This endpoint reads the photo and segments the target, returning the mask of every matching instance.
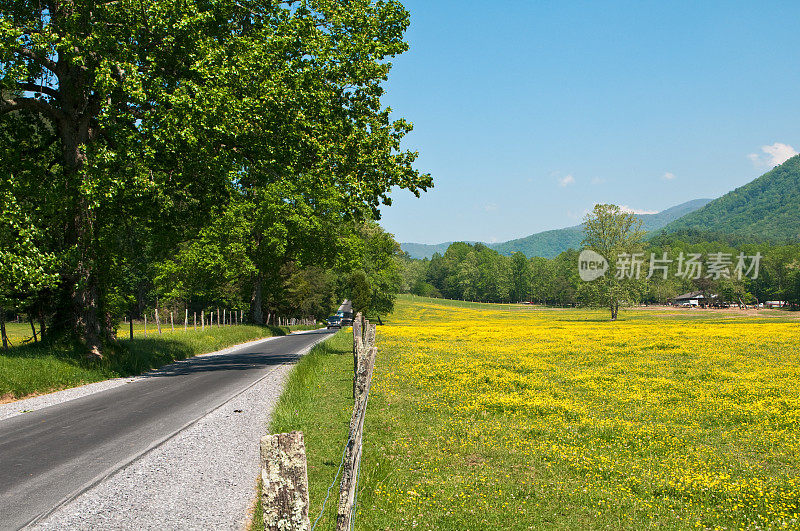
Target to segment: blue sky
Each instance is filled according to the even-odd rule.
[[[641,2],[505,1],[493,2],[405,0],[413,21],[406,37],[412,49],[395,60],[383,102],[416,126],[404,144],[420,152],[417,168],[434,176],[435,188],[418,199],[406,191],[394,191],[392,206],[383,210],[382,225],[400,241],[432,243],[454,240],[502,241],[549,229],[575,225],[596,202],[612,202],[639,211],[658,211],[694,198],[719,196],[754,179],[773,164],[800,149],[800,2]]]

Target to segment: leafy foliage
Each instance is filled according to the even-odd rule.
[[[401,141],[412,125],[403,119],[392,119],[380,100],[392,57],[408,49],[402,35],[409,24],[408,12],[396,1],[313,0],[301,3],[254,0],[189,1],[27,2],[0,1],[0,133],[3,138],[2,175],[17,179],[13,195],[21,214],[34,229],[42,254],[53,258],[59,281],[52,296],[41,303],[49,321],[81,339],[92,353],[99,355],[103,344],[113,339],[115,318],[123,314],[138,315],[157,298],[199,308],[211,302],[239,306],[249,303],[254,322],[262,322],[262,309],[289,307],[285,282],[306,267],[330,268],[338,251],[339,225],[352,220],[377,219],[394,186],[418,194],[433,185],[430,177],[412,168],[417,153],[401,149]],[[302,290],[294,290],[292,309],[312,309],[295,299]]]

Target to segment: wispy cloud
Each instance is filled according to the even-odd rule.
[[[492,212],[497,210],[498,209],[498,205],[496,203],[492,202],[485,205],[484,204],[483,210],[487,212]]]
[[[670,172],[665,172],[662,177],[662,179],[669,181],[670,181],[676,178],[675,174],[674,174]]]
[[[605,183],[606,181],[605,179],[598,177],[593,177],[590,182],[591,182],[592,185],[597,185]]]
[[[654,210],[637,209],[624,205],[620,205],[620,209],[624,212],[635,214],[655,214],[660,211]]]
[[[792,146],[778,142],[771,145],[765,145],[761,147],[762,154],[752,153],[747,156],[757,168],[771,168],[781,164],[798,153]]]
[[[575,183],[575,180],[571,173],[563,177],[559,178],[558,177],[558,182],[561,187],[565,187],[571,185]]]

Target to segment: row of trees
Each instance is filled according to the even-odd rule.
[[[218,303],[235,309],[247,305],[251,322],[262,323],[275,312],[323,315],[330,301],[357,286],[361,298],[381,307],[378,285],[392,282],[385,266],[396,244],[367,220],[376,218],[394,186],[418,195],[433,183],[412,167],[417,153],[400,150],[400,142],[412,126],[402,119],[393,120],[380,99],[390,66],[388,59],[407,50],[403,37],[409,14],[395,1],[350,0],[268,1],[119,0],[114,2],[44,0],[0,2],[0,319],[11,309],[37,317],[49,334],[78,337],[91,355],[100,356],[122,315],[137,316],[158,298],[198,309]]]
[[[453,243],[443,255],[435,254],[431,260],[403,259],[403,290],[419,295],[490,302],[511,302],[528,301],[558,306],[597,305],[611,308],[613,318],[620,304],[647,303],[666,303],[678,295],[695,290],[719,296],[717,300],[740,304],[749,304],[771,300],[784,301],[791,305],[800,306],[800,245],[783,245],[730,240],[718,235],[713,237],[697,232],[683,232],[646,239],[635,218],[612,205],[598,205],[593,213],[587,216],[584,246],[607,258],[609,270],[599,279],[587,282],[579,277],[579,251],[570,249],[551,259],[536,257],[528,259],[521,253],[504,256],[481,244]],[[758,275],[753,279],[754,271],[744,271],[740,280],[735,271],[739,255],[744,255],[747,270],[753,265],[753,257],[758,256]],[[725,273],[716,274],[706,266],[721,257],[728,261]],[[651,255],[658,267],[650,272]],[[629,260],[635,254],[644,262],[637,265],[638,260]],[[625,258],[621,263],[617,257],[621,252]]]

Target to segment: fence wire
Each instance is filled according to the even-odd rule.
[[[327,490],[326,496],[319,514],[312,525],[311,531],[314,531],[323,514],[332,489],[342,469],[348,446],[354,440],[357,423],[353,430],[349,430],[348,438],[345,444],[337,472]],[[358,491],[358,482],[360,478],[361,459],[360,457],[354,478],[354,501],[351,510],[350,527],[347,529],[351,529],[355,516],[355,509],[357,501]],[[367,408],[371,386],[368,387],[363,406],[359,413],[365,416]],[[362,429],[362,457],[363,455],[363,445],[364,433]]]

